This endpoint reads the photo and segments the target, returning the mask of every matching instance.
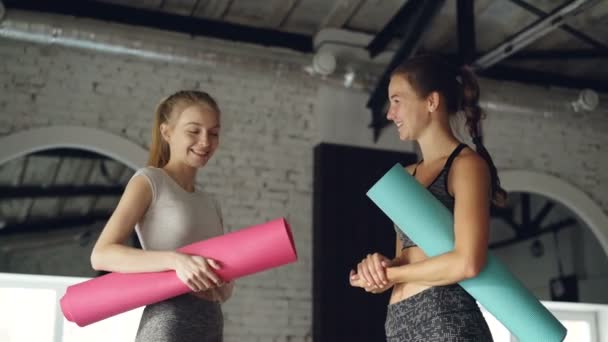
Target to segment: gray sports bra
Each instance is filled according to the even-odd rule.
[[[448,158],[443,168],[439,174],[427,188],[435,198],[436,198],[443,204],[453,213],[454,207],[454,200],[453,196],[449,194],[447,180],[448,182],[448,174],[454,159],[467,145],[462,143],[461,143],[453,151]],[[395,225],[395,229],[402,243],[402,249],[416,246],[416,244]],[[417,168],[422,161],[420,161],[416,166],[412,175],[415,176]]]

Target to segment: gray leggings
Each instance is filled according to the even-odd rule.
[[[184,294],[158,303],[146,306],[143,312],[136,338],[136,342],[221,342],[223,338],[223,317],[220,304],[215,302],[211,302],[200,299],[190,294]]]
[[[397,303],[388,305],[385,327],[387,342],[493,342],[490,331],[484,318],[474,299],[459,285],[432,287],[415,295]]]

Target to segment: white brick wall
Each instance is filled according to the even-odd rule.
[[[97,29],[94,23],[84,20],[74,21],[63,19],[58,24],[82,27],[80,35],[90,32],[99,34],[107,41],[128,45],[119,37],[138,35],[138,45],[162,52],[168,45],[181,62],[170,63],[160,58],[146,58],[11,40],[0,38],[0,136],[34,127],[68,124],[99,128],[125,137],[147,147],[154,108],[160,98],[180,88],[201,88],[215,96],[223,111],[223,128],[220,149],[209,166],[203,170],[200,181],[210,191],[219,195],[228,229],[235,229],[284,215],[292,225],[300,259],[299,263],[240,280],[234,297],[226,306],[226,341],[307,341],[311,339],[312,285],[312,201],[313,147],[319,140],[361,146],[411,150],[411,144],[400,145],[388,127],[379,145],[372,143],[367,109],[361,108],[368,96],[363,92],[340,89],[308,76],[300,70],[309,58],[299,54],[215,41],[116,25]],[[485,100],[526,109],[519,113],[490,110],[485,130],[488,147],[500,168],[528,168],[554,174],[580,187],[608,211],[606,151],[608,121],[605,110],[587,114],[575,114],[556,104],[575,93],[559,90],[553,91],[514,84],[483,82]],[[547,118],[541,112],[552,111],[552,116]]]
[[[484,126],[485,140],[489,150],[492,154],[498,167],[504,169],[520,168],[542,172],[557,176],[563,180],[576,186],[586,193],[608,213],[608,192],[606,192],[608,181],[608,155],[606,148],[608,141],[608,96],[602,94],[600,107],[596,111],[577,113],[569,109],[567,104],[578,97],[578,91],[525,86],[519,84],[484,81],[485,101],[499,102],[511,105],[512,110],[487,110],[488,116]]]

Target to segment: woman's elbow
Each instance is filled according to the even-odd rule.
[[[91,254],[90,259],[91,267],[96,271],[103,271],[105,270],[103,265],[102,258],[103,260],[101,251],[97,248],[94,248]]]
[[[484,258],[479,258],[475,260],[468,260],[464,262],[463,273],[463,278],[465,279],[469,279],[477,277],[481,272],[485,266],[486,260],[485,256]]]

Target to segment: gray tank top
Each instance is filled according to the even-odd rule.
[[[152,200],[145,214],[136,225],[135,229],[143,249],[150,250],[174,250],[180,247],[202,240],[221,235],[224,233],[221,211],[217,201],[207,194],[197,189],[193,192],[188,192],[175,182],[162,168],[146,167],[137,170],[133,177],[142,176],[149,182],[152,192]]]
[[[454,199],[448,190],[448,175],[454,158],[468,145],[460,143],[453,151],[448,158],[443,168],[439,174],[427,188],[432,195],[436,198],[453,213],[454,207]],[[395,228],[402,243],[402,249],[417,246],[416,244],[395,225]],[[416,174],[416,169],[414,169],[413,176]],[[422,162],[421,160],[418,165]]]

